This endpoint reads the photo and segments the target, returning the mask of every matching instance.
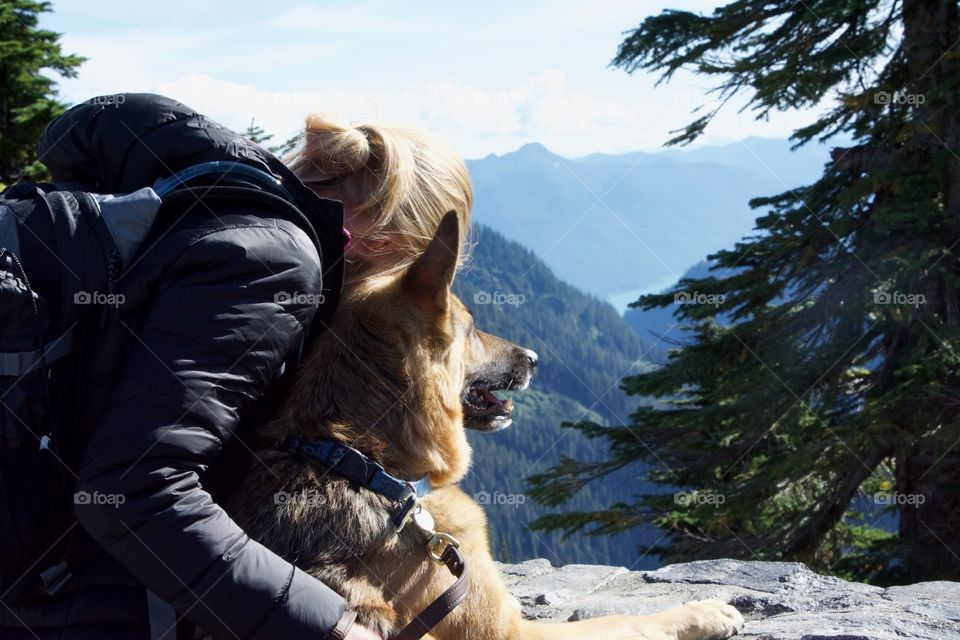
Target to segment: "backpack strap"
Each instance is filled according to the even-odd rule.
[[[271,193],[293,203],[294,199],[284,186],[280,179],[264,171],[238,161],[211,161],[191,165],[167,177],[156,180],[152,188],[160,198],[175,190],[189,186],[189,182],[202,176],[219,176],[219,179],[228,178],[233,181]]]
[[[72,328],[56,339],[44,345],[42,349],[23,352],[0,352],[0,376],[21,376],[32,370],[42,359],[49,363],[70,354],[73,349],[74,333]]]
[[[107,228],[124,267],[128,266],[151,227],[162,204],[161,199],[150,187],[145,187],[137,191],[124,195],[90,194],[100,211],[100,218]]]
[[[151,640],[176,640],[177,613],[174,607],[162,599],[150,590],[146,590],[146,592]]]
[[[8,206],[0,203],[0,248],[5,248],[15,255],[20,256],[20,251],[19,234],[17,228],[16,217]]]

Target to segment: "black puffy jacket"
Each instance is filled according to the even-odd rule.
[[[290,219],[267,199],[238,199],[216,186],[188,205],[161,209],[162,223],[148,238],[118,283],[125,299],[92,346],[83,406],[77,407],[77,430],[90,436],[76,473],[77,491],[124,496],[122,502],[78,505],[70,565],[75,577],[66,591],[57,597],[30,601],[12,610],[0,609],[0,638],[116,639],[148,637],[146,588],[175,606],[180,616],[220,638],[325,638],[340,622],[346,605],[339,595],[245,535],[206,490],[227,457],[224,452],[242,442],[251,421],[259,419],[283,364],[300,349],[311,325],[331,314],[342,283],[342,210],[339,204],[319,199],[266,151],[171,99],[149,94],[127,94],[78,105],[51,123],[38,145],[40,156],[56,178],[101,193],[129,193],[186,166],[209,160],[240,161],[280,176],[307,220]]]

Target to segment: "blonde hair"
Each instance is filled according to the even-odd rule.
[[[284,162],[310,187],[335,189],[345,199],[357,204],[357,211],[365,213],[372,223],[366,238],[385,238],[389,240],[390,264],[376,270],[377,274],[402,270],[411,264],[424,250],[434,235],[442,217],[450,210],[456,211],[460,220],[460,252],[462,265],[469,254],[469,226],[473,194],[469,175],[463,160],[453,148],[439,137],[421,130],[374,124],[351,125],[324,114],[312,114],[306,117],[306,126],[301,143],[284,158]],[[348,275],[352,281],[373,274],[369,267],[360,264]]]

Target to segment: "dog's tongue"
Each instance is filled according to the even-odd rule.
[[[487,389],[482,389],[483,396],[486,401],[492,405],[499,407],[501,411],[507,413],[511,412],[512,404],[510,398],[502,401]]]

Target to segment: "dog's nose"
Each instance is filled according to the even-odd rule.
[[[524,354],[531,368],[536,368],[538,361],[538,354],[530,349],[523,349]]]

